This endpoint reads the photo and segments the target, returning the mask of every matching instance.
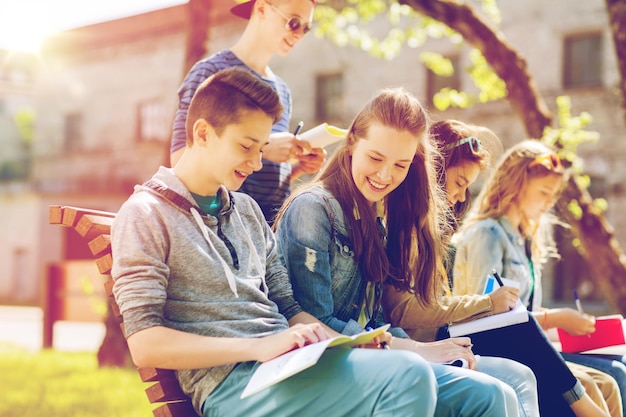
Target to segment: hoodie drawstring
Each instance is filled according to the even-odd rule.
[[[209,236],[207,227],[198,211],[195,207],[191,207],[190,211],[201,230],[204,237],[213,251],[217,253],[217,250],[214,245]],[[217,258],[220,262],[223,269],[224,269],[227,280],[230,288],[234,295],[238,298],[238,294],[237,290],[235,277],[231,270],[229,266],[222,257],[218,254]]]

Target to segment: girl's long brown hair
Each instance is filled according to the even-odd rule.
[[[340,203],[351,238],[356,259],[365,280],[372,282],[389,282],[399,289],[415,292],[424,303],[436,301],[435,280],[440,271],[443,248],[439,235],[441,222],[437,221],[440,210],[434,163],[435,150],[428,136],[429,124],[427,114],[417,99],[402,89],[385,89],[368,102],[355,118],[344,141],[312,183],[294,193],[282,207],[276,219],[277,224],[291,201],[297,193],[321,183]],[[356,143],[366,137],[372,122],[404,132],[409,132],[420,139],[413,161],[410,165],[406,179],[384,199],[388,236],[386,246],[380,237],[374,206],[366,200],[358,189],[351,174],[351,155]],[[418,256],[412,258],[412,245],[416,246]],[[355,208],[359,215],[354,217]]]

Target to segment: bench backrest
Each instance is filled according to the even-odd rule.
[[[61,206],[55,205],[49,207],[49,223],[60,225],[74,229],[81,236],[85,239],[90,251],[94,258],[100,273],[107,277],[104,284],[109,301],[114,315],[119,319],[120,327],[124,331],[123,319],[112,293],[113,281],[110,275],[113,263],[110,239],[110,228],[115,217],[115,213],[68,206]],[[198,417],[192,406],[190,398],[183,393],[176,378],[175,371],[156,368],[138,368],[138,372],[142,380],[150,385],[145,391],[150,403],[159,404],[153,411],[154,417]]]

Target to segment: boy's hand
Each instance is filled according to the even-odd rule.
[[[314,148],[307,154],[301,155],[297,157],[298,161],[297,167],[294,169],[299,169],[303,171],[303,173],[312,174],[316,173],[319,170],[326,160],[327,154],[326,150],[322,148]]]
[[[279,132],[270,135],[269,142],[263,149],[263,158],[273,162],[279,163],[286,162],[301,155],[309,153],[312,150],[310,144],[306,141],[299,139],[289,132]]]
[[[291,350],[299,348],[309,344],[315,343],[329,338],[330,336],[322,326],[321,324],[315,323],[309,324],[296,324],[284,331],[273,335],[258,339],[259,343],[257,344],[256,359],[261,362],[265,362]]]

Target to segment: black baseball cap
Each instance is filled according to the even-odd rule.
[[[231,13],[237,16],[248,20],[251,16],[254,5],[256,0],[250,0],[245,2],[237,4],[230,9]]]

